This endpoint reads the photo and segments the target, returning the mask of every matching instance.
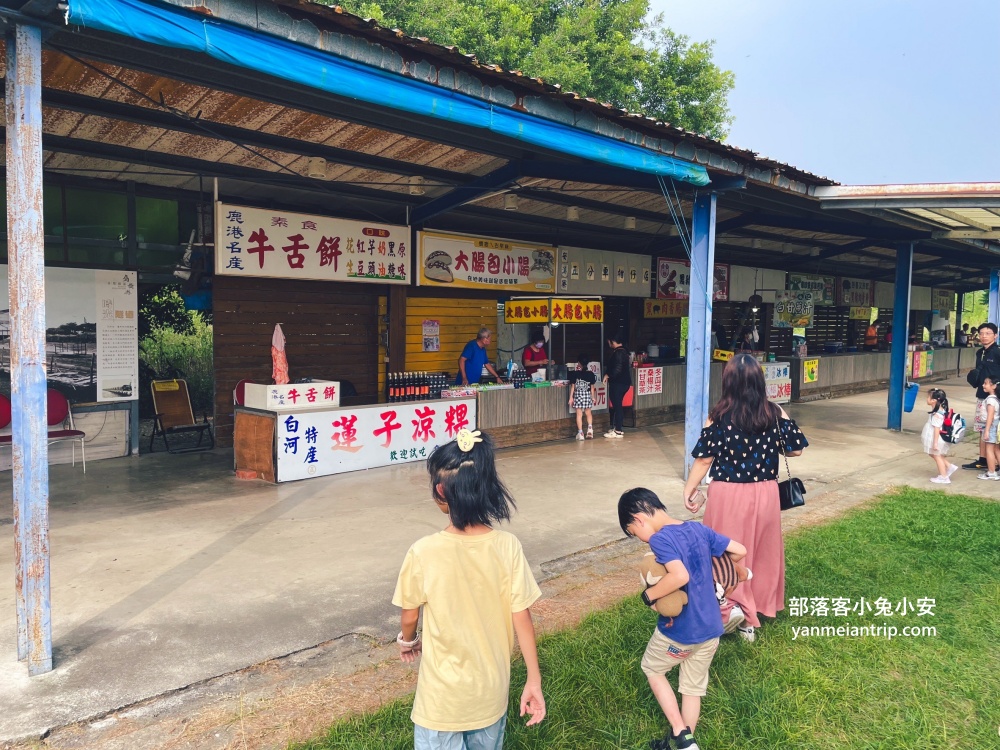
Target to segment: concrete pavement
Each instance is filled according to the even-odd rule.
[[[163,454],[92,463],[86,475],[62,465],[51,469],[52,612],[55,671],[32,680],[16,658],[13,586],[0,587],[0,740],[40,736],[50,728],[78,721],[350,634],[361,640],[385,641],[396,635],[399,614],[388,602],[404,550],[418,537],[444,527],[444,518],[431,503],[423,465],[400,466],[276,486],[233,479],[230,453],[179,456]],[[550,443],[501,451],[500,468],[520,507],[509,529],[519,536],[539,578],[560,567],[562,558],[621,538],[614,509],[621,491],[640,484],[653,488],[679,517],[688,517],[681,507],[683,425],[672,424],[628,432],[625,440]],[[921,453],[919,433],[927,414],[921,398],[914,413],[904,415],[904,433],[885,431],[885,391],[788,407],[812,443],[791,468],[808,486],[806,511],[785,514],[788,527],[835,515],[857,501],[898,483],[940,489],[926,480],[934,473],[932,461]],[[1000,485],[976,480],[973,471],[958,472],[950,491],[998,497]],[[943,385],[971,424],[974,403],[970,387],[958,379]],[[13,539],[9,531],[0,538],[0,578],[13,581]],[[955,451],[964,462],[978,453],[970,441]]]

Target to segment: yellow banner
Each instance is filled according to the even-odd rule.
[[[803,360],[803,382],[807,384],[818,382],[818,376],[819,360],[817,359]]]
[[[871,320],[872,312],[872,307],[860,306],[862,307],[851,307],[849,311],[849,320],[862,320],[867,322]]]
[[[644,301],[643,318],[681,318],[687,316],[689,303],[686,299],[648,299]]]
[[[547,323],[551,320],[560,323],[601,323],[604,318],[604,304],[602,300],[589,300],[560,298],[533,300],[510,300],[505,304],[504,319],[506,323]]]
[[[500,239],[433,232],[418,232],[418,285],[458,288],[494,289],[500,292],[555,292],[555,248]]]
[[[735,353],[736,352],[728,350],[714,349],[712,357],[714,361],[717,361],[727,362],[734,357]]]

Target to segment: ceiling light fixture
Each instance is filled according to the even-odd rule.
[[[624,230],[636,230],[636,218],[632,216],[627,216],[624,220]]]
[[[751,247],[754,249],[760,249],[762,245],[761,240],[758,238],[753,238],[751,242]]]
[[[810,253],[811,257],[818,257],[820,254],[820,248],[818,247],[812,247]]]
[[[409,194],[412,196],[419,196],[425,194],[424,183],[424,178],[421,176],[412,176],[409,181]]]
[[[579,210],[576,206],[568,206],[566,214],[566,221],[578,221],[580,217]]]
[[[321,157],[311,157],[308,161],[307,173],[308,177],[316,179],[326,179],[326,168],[327,164],[325,158]]]
[[[516,194],[510,193],[504,194],[504,210],[510,211],[514,211],[518,210],[518,198]]]

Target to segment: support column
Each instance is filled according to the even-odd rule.
[[[685,446],[684,464],[686,478],[694,461],[691,455],[709,411],[709,387],[711,352],[711,334],[717,197],[715,193],[699,194],[694,201],[692,224],[691,265],[688,335],[686,355]]]
[[[912,261],[915,243],[907,243],[897,246],[895,286],[893,316],[893,339],[890,360],[890,374],[887,429],[900,431],[902,426],[903,398],[906,375],[908,332],[912,271]]]
[[[990,283],[988,295],[988,320],[1000,326],[1000,269],[992,269],[990,273]]]
[[[52,653],[50,607],[47,431],[46,414],[44,254],[41,83],[41,29],[19,24],[7,41],[6,96],[6,172],[7,182],[12,412],[12,471],[15,514],[15,578],[18,585],[18,657],[27,660],[30,676],[52,671]]]

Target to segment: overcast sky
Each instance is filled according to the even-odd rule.
[[[1000,181],[1000,0],[667,0],[651,0],[653,11],[664,13],[666,25],[696,41],[715,39],[716,64],[735,73],[737,82],[728,102],[735,119],[727,142],[846,184],[979,181]]]

